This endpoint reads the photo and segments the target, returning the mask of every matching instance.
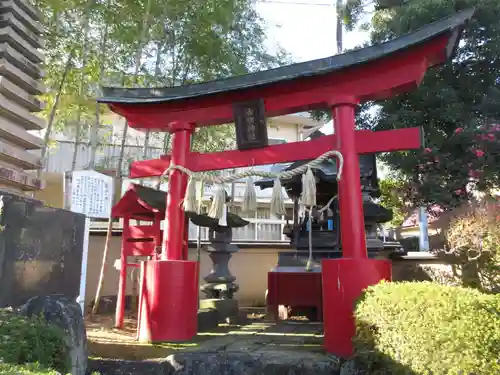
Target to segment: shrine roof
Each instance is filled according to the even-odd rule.
[[[137,184],[130,184],[129,188],[118,202],[112,207],[112,218],[120,218],[127,217],[138,220],[153,221],[156,212],[165,212],[166,206],[166,199],[165,192],[157,190]]]
[[[233,92],[252,88],[256,88],[306,77],[319,76],[328,74],[358,65],[370,62],[424,43],[446,33],[452,33],[449,40],[449,44],[446,49],[447,59],[451,56],[458,41],[459,32],[452,34],[456,31],[460,31],[463,26],[473,15],[475,9],[467,9],[421,28],[416,31],[387,42],[329,57],[285,66],[269,70],[195,84],[174,87],[160,88],[134,88],[102,87],[103,96],[97,100],[102,103],[118,103],[139,104],[173,102],[216,94]]]

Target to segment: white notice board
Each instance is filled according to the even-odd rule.
[[[110,218],[114,192],[113,185],[113,177],[91,170],[85,171],[72,171],[70,192],[67,196],[69,201],[69,209],[74,212],[85,214],[89,218],[101,218],[105,219]]]
[[[64,179],[64,207],[74,212],[86,215],[84,234],[80,287],[80,292],[77,301],[80,305],[83,313],[85,312],[85,308],[84,304],[86,291],[86,281],[88,258],[89,242],[90,218],[110,219],[114,193],[113,184],[113,178],[98,172],[90,170],[80,171],[67,172]]]

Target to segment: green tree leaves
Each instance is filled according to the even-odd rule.
[[[45,82],[51,90],[43,99],[48,103],[44,115],[48,118],[54,104],[58,88],[70,60],[54,121],[54,130],[75,134],[75,125],[79,116],[82,126],[81,141],[89,142],[89,130],[95,119],[95,100],[101,85],[129,86],[169,86],[215,79],[273,67],[288,61],[288,56],[283,53],[273,56],[267,53],[263,45],[265,37],[262,21],[253,8],[251,0],[148,0],[142,0],[37,0],[36,4],[42,12],[46,25],[46,73]],[[89,32],[85,39],[85,23],[88,18]],[[143,41],[140,41],[144,23],[147,25]],[[101,113],[107,111],[106,106],[100,106]],[[140,60],[136,71],[138,50]],[[212,134],[220,134],[220,130]]]
[[[420,0],[406,2],[403,6],[379,11],[373,17],[372,43],[378,43],[414,30],[462,9],[476,7],[475,17],[465,30],[455,58],[443,66],[427,73],[421,86],[413,92],[379,103],[380,110],[375,117],[362,119],[364,126],[377,130],[419,126],[425,128],[426,144],[431,152],[406,152],[386,154],[383,159],[389,166],[400,171],[412,188],[410,196],[419,204],[438,203],[444,205],[455,205],[468,198],[467,194],[456,194],[458,190],[465,191],[471,182],[475,189],[484,190],[500,185],[495,168],[499,161],[496,156],[498,143],[496,132],[493,141],[482,140],[492,130],[483,126],[494,121],[500,110],[494,103],[499,103],[500,51],[500,2],[493,0]],[[474,152],[477,148],[485,151],[485,156],[479,159]],[[471,178],[470,170],[483,170],[479,175]],[[464,129],[460,134],[456,134],[457,129]]]

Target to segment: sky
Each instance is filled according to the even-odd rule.
[[[294,62],[301,62],[336,55],[336,21],[335,0],[257,0],[255,5],[257,11],[265,21],[267,36],[266,46],[270,52],[276,50],[276,46],[280,46],[291,54]],[[368,40],[370,34],[357,30],[344,34],[344,48],[349,49],[357,46]],[[331,121],[321,129],[326,134],[333,134],[333,125]]]
[[[335,27],[336,23],[334,0],[256,0],[256,10],[265,21],[267,32],[267,47],[271,52],[278,44],[291,54],[295,62],[301,62],[331,56],[336,53]],[[349,49],[361,44],[368,39],[368,33],[355,30],[344,35],[344,48]]]
[[[267,47],[271,52],[277,44],[283,48],[292,55],[294,62],[301,62],[336,55],[335,25],[336,26],[334,0],[256,0],[256,10],[265,21],[267,30]],[[344,34],[344,48],[348,49],[358,46],[369,39],[369,33],[356,30]],[[325,134],[333,134],[333,124],[330,120],[321,130]],[[377,167],[380,179],[388,173],[386,167],[378,163]],[[369,21],[370,13],[364,21]]]

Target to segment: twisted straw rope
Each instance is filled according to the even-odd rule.
[[[338,158],[339,161],[337,177],[337,181],[341,179],[343,169],[344,161],[342,154],[338,151],[332,150],[326,152],[308,163],[288,171],[283,171],[279,173],[275,173],[263,171],[257,171],[252,169],[228,176],[221,177],[203,172],[194,172],[180,165],[171,165],[164,171],[160,177],[160,179],[165,177],[171,170],[178,170],[184,173],[193,179],[215,184],[220,184],[231,183],[244,178],[253,176],[267,178],[289,179],[295,176],[303,174],[310,168],[316,168],[324,161],[334,156]]]

